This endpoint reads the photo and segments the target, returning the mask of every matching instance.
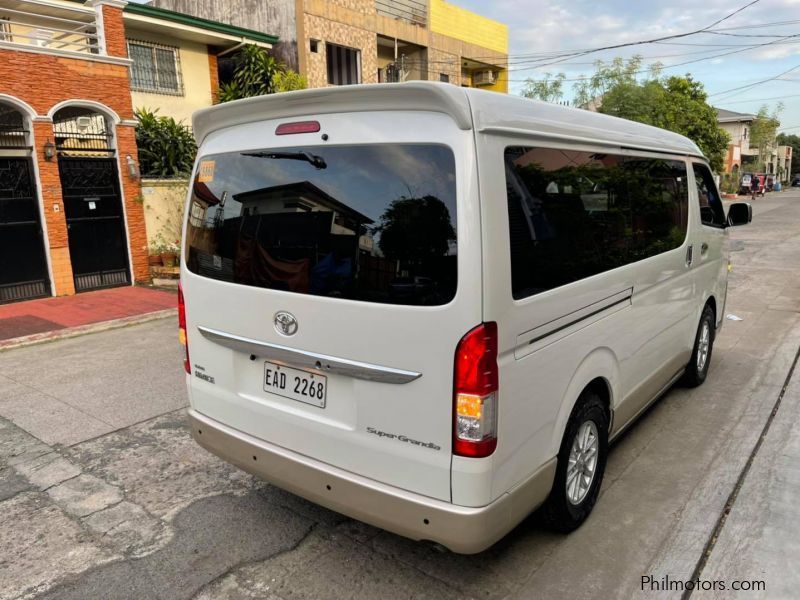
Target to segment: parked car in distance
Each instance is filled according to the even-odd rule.
[[[189,193],[181,267],[179,322],[190,402],[189,419],[194,439],[213,453],[278,486],[341,513],[413,539],[434,541],[460,553],[478,553],[496,542],[539,506],[549,526],[566,533],[582,525],[597,501],[611,443],[678,379],[693,387],[705,382],[726,302],[728,227],[749,223],[753,214],[748,203],[733,203],[726,214],[707,161],[693,141],[674,133],[592,112],[430,81],[305,90],[230,102],[197,112],[192,121],[199,148]]]
[[[739,189],[738,194],[741,195],[751,195],[751,184],[752,174],[749,173],[745,173],[741,176]]]
[[[796,177],[792,180],[791,185],[793,187],[800,187],[800,177]]]

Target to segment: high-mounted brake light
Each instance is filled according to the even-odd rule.
[[[184,349],[184,358],[183,362],[185,371],[190,374],[191,371],[188,348],[188,341],[186,323],[186,316],[184,296],[182,290],[182,285],[179,283],[178,292],[178,308],[179,330],[179,340]]]
[[[497,324],[493,322],[486,322],[469,331],[460,341],[456,349],[454,371],[454,421],[453,454],[470,457],[486,457],[493,453],[497,444],[497,406],[499,382],[497,360],[498,343],[497,334]]]
[[[314,133],[320,131],[320,124],[316,121],[303,121],[301,122],[283,123],[278,126],[275,131],[276,135],[284,135],[306,133]]]

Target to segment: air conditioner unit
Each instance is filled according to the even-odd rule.
[[[473,85],[477,86],[492,85],[496,82],[496,78],[494,72],[491,70],[483,70],[479,71],[475,71],[473,74]]]

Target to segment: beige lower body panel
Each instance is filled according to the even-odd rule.
[[[280,487],[318,504],[351,517],[415,540],[430,540],[441,544],[458,553],[473,554],[488,548],[512,529],[548,497],[554,478],[557,459],[550,460],[526,481],[505,493],[491,504],[483,507],[463,507],[396,488],[337,468],[263,441],[226,426],[190,409],[189,416],[193,438],[210,452],[243,469]]]

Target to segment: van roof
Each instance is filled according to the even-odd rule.
[[[483,133],[496,133],[555,141],[580,142],[618,148],[632,148],[703,157],[702,153],[695,143],[681,135],[655,127],[586,110],[567,107],[500,93],[436,82],[416,81],[407,83],[351,85],[302,90],[248,98],[199,110],[193,114],[193,130],[199,145],[212,132],[228,127],[266,119],[287,118],[346,112],[409,110],[441,112],[450,116],[459,128],[466,130],[473,129]]]

